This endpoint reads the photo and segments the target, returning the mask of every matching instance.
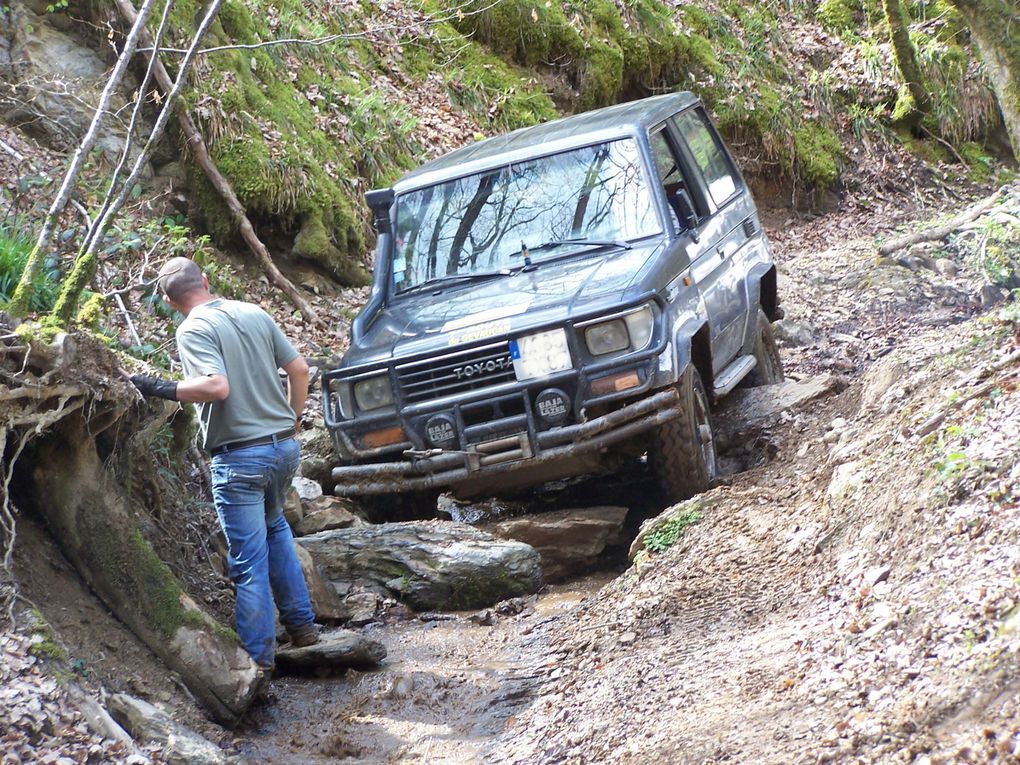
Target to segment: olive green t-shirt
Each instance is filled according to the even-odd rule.
[[[267,436],[295,427],[295,417],[277,370],[300,355],[268,314],[258,306],[242,302],[217,298],[193,309],[176,331],[177,344],[186,379],[218,374],[224,375],[229,383],[229,395],[225,400],[197,404],[204,448],[210,449],[224,444]]]

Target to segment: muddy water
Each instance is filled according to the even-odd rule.
[[[415,620],[368,629],[368,635],[386,644],[389,654],[383,669],[324,678],[279,678],[273,681],[269,702],[255,714],[251,727],[238,733],[235,743],[252,762],[269,763],[469,763],[486,761],[487,748],[514,713],[527,703],[545,674],[546,640],[557,619],[612,579],[612,574],[602,573],[550,588],[528,604],[521,614],[496,617],[492,626],[479,626],[468,619],[474,613],[448,614],[430,621]]]

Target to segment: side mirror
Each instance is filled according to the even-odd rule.
[[[389,213],[395,197],[394,189],[390,188],[368,191],[365,196],[367,203],[374,213],[374,223],[378,234],[387,234],[392,232],[391,222]]]
[[[697,228],[699,221],[692,202],[687,191],[683,188],[679,188],[674,191],[671,202],[683,228],[692,231]]]

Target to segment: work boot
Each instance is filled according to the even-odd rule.
[[[288,628],[287,632],[292,646],[297,647],[304,647],[313,645],[318,643],[320,638],[318,625],[313,622],[296,628]]]

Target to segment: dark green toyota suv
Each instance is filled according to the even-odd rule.
[[[395,494],[432,499],[442,489],[467,497],[612,468],[622,458],[647,453],[670,499],[679,500],[706,489],[716,472],[716,458],[710,415],[712,404],[742,383],[761,384],[782,380],[782,369],[770,327],[778,313],[776,270],[753,200],[732,158],[698,100],[688,92],[650,98],[569,117],[472,144],[426,164],[387,188],[367,194],[379,236],[371,299],[353,322],[351,347],[338,367],[323,374],[325,418],[342,463],[332,473],[339,496]]]

